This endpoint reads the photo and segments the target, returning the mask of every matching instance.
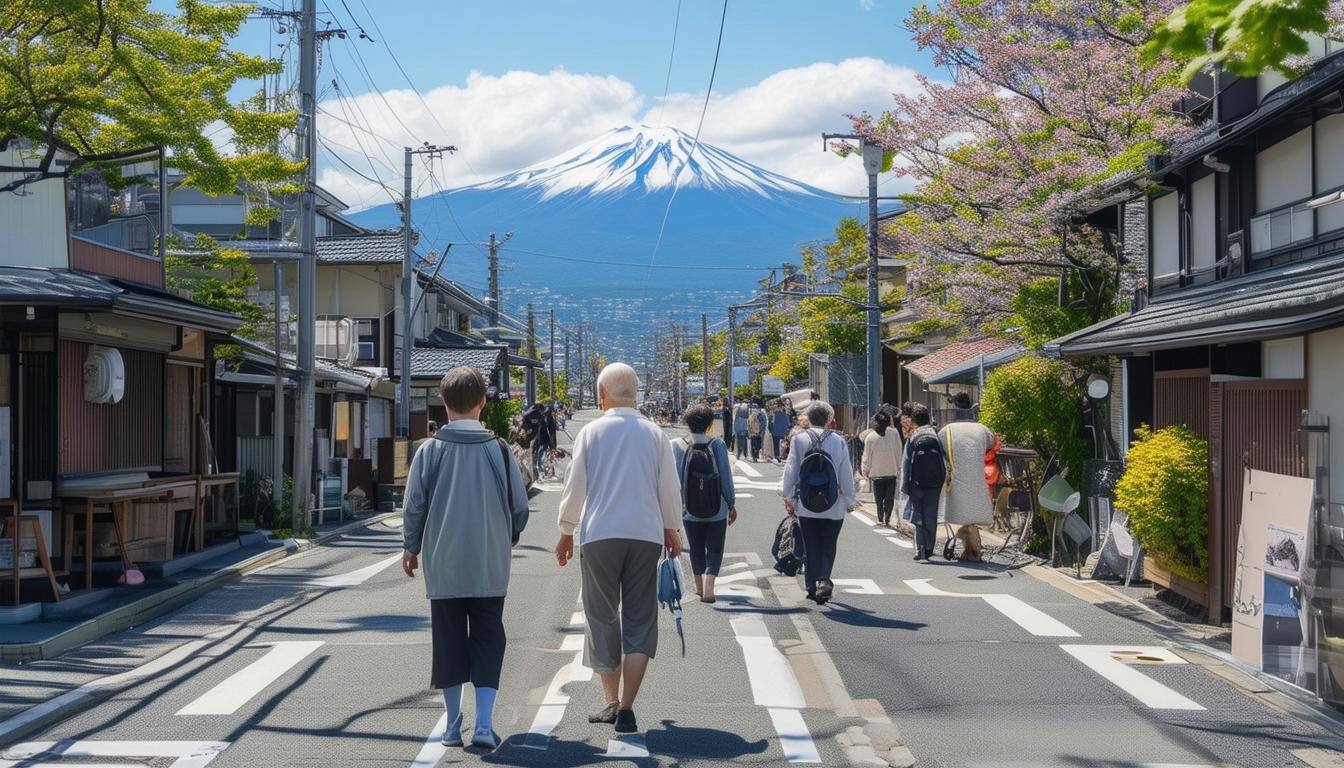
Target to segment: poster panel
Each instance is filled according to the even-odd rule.
[[[1302,686],[1311,666],[1304,664],[1305,614],[1300,583],[1306,556],[1307,536],[1314,486],[1312,479],[1248,469],[1244,471],[1242,517],[1239,529],[1235,577],[1232,601],[1232,652],[1237,658]]]

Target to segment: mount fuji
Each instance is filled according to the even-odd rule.
[[[416,199],[412,209],[422,248],[442,249],[451,241],[481,243],[489,232],[515,235],[501,250],[503,311],[520,319],[531,301],[541,315],[554,306],[558,322],[569,325],[581,320],[594,324],[604,354],[642,359],[655,332],[669,330],[668,321],[698,323],[700,312],[720,322],[728,305],[748,297],[770,270],[787,261],[798,263],[801,244],[830,237],[840,217],[864,215],[860,201],[833,194],[759,167],[673,128],[619,127],[561,154],[496,179]],[[474,289],[486,284],[487,267],[483,246],[457,245],[445,268],[446,275]],[[352,214],[353,221],[372,227],[397,227],[400,213],[389,204]]]

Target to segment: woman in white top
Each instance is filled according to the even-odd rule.
[[[879,524],[889,527],[897,491],[901,460],[901,442],[898,429],[892,427],[889,415],[880,411],[873,419],[873,428],[866,433],[860,470],[871,482],[877,508]]]

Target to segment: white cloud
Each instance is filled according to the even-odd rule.
[[[488,180],[552,156],[620,125],[650,120],[694,132],[704,94],[674,93],[662,105],[648,105],[632,84],[617,77],[553,71],[545,73],[514,71],[496,76],[472,72],[463,85],[444,85],[425,93],[423,105],[412,91],[402,89],[322,101],[319,128],[322,139],[360,172],[380,178],[395,190],[401,190],[402,147],[425,141],[459,146],[459,154],[444,160],[442,186],[452,187]],[[894,92],[911,92],[919,87],[914,72],[868,57],[782,70],[753,85],[712,96],[701,139],[763,167],[825,189],[848,194],[862,194],[866,182],[856,159],[841,159],[822,150],[820,132],[848,129],[845,114],[886,109]],[[387,197],[377,186],[324,157],[320,165],[320,182],[356,208],[387,201]],[[372,169],[363,152],[374,157]],[[885,184],[884,193],[897,187]]]
[[[875,0],[858,0],[858,6],[861,10],[866,11],[870,11],[874,9],[875,5]]]

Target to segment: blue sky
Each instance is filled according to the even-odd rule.
[[[320,20],[352,31],[347,41],[333,40],[325,52],[319,82],[324,92],[319,128],[328,141],[326,155],[338,154],[355,167],[398,188],[400,146],[425,141],[456,144],[462,152],[440,164],[434,184],[449,187],[480,181],[542,161],[618,125],[646,121],[694,132],[710,72],[722,4],[713,0],[682,0],[668,99],[663,103],[677,0],[499,0],[487,3],[439,3],[411,0],[318,0]],[[902,25],[912,3],[893,0],[730,0],[717,76],[702,139],[770,169],[843,194],[861,192],[864,180],[856,161],[848,164],[821,152],[820,131],[846,129],[845,113],[885,108],[892,92],[916,90],[915,74],[931,74],[927,56],[917,51]],[[328,156],[319,165],[319,180],[357,208],[385,201],[384,192]],[[277,51],[274,25],[250,21],[239,44],[250,52]],[[383,44],[384,38],[422,94],[413,94]],[[363,27],[377,42],[358,39],[357,27]]]

